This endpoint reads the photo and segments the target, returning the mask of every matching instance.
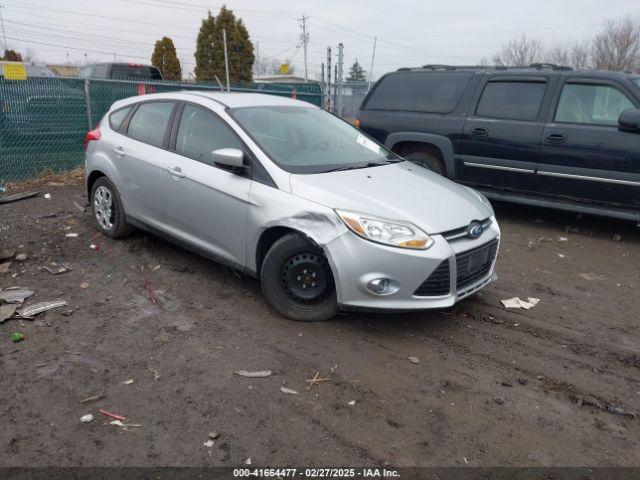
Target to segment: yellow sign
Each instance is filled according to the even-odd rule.
[[[26,80],[27,78],[26,66],[22,63],[6,63],[2,65],[4,74],[4,78],[8,80]]]
[[[280,74],[285,75],[289,74],[290,70],[290,65],[285,63],[280,65],[279,72]]]

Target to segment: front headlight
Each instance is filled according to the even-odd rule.
[[[335,210],[337,214],[349,229],[361,237],[371,241],[400,248],[417,249],[423,250],[427,249],[433,245],[434,241],[431,237],[419,228],[410,223],[401,221],[391,221],[364,214],[341,210]]]

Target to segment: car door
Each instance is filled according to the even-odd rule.
[[[557,91],[556,106],[549,114],[549,123],[545,125],[538,169],[538,173],[541,177],[539,190],[549,195],[615,206],[640,207],[640,137],[637,133],[623,132],[618,129],[618,119],[623,110],[638,107],[638,99],[619,82],[612,80],[568,76]]]
[[[167,213],[167,191],[171,185],[172,177],[167,170],[171,165],[171,154],[165,149],[169,139],[171,119],[178,104],[174,101],[149,101],[138,104],[132,114],[121,128],[123,135],[115,135],[112,147],[112,157],[120,175],[122,193],[125,199],[129,215],[148,224],[162,229],[166,227]]]
[[[173,174],[168,201],[169,229],[177,237],[224,260],[245,266],[245,231],[252,180],[246,175],[236,173],[214,165],[212,151],[223,148],[234,148],[242,150],[248,158],[249,152],[227,123],[215,113],[205,107],[185,102],[177,115],[171,142],[171,163]]]
[[[535,167],[538,157],[540,140],[544,126],[542,119],[543,102],[551,79],[547,75],[517,76],[502,76],[489,77],[474,101],[475,108],[465,122],[458,164],[460,168],[460,178],[464,183],[495,188],[529,192],[535,190]]]

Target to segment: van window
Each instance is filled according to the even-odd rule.
[[[489,118],[531,121],[536,119],[546,90],[547,84],[543,82],[505,81],[488,82],[484,89],[476,110],[476,116]]]
[[[371,110],[390,110],[413,111],[436,113],[448,113],[454,110],[473,74],[469,72],[397,72],[384,77],[376,87],[363,108]]]
[[[572,84],[565,84],[560,97],[554,120],[558,122],[605,125],[617,125],[620,114],[625,110],[634,107],[633,103],[621,92],[612,86],[604,85]]]
[[[157,67],[142,65],[123,65],[117,64],[113,66],[111,78],[116,79],[151,80],[162,80],[162,77]]]
[[[145,143],[156,146],[161,147],[163,143],[165,132],[170,119],[172,110],[174,106],[174,102],[149,102],[140,104],[140,105],[131,118],[127,132],[130,137]]]
[[[242,145],[238,139],[224,122],[213,114],[203,109],[190,105],[186,105],[183,111],[176,139],[176,152],[190,158],[213,166],[212,152],[217,149],[228,148],[242,149]]]
[[[92,76],[96,78],[107,78],[108,65],[96,65],[93,72]]]

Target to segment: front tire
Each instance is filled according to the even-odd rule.
[[[279,313],[292,320],[313,322],[328,320],[336,315],[338,311],[335,283],[330,266],[322,250],[297,233],[289,233],[276,241],[267,253],[262,265],[260,279],[263,292],[267,300]]]
[[[430,170],[440,175],[446,176],[446,169],[444,164],[441,159],[430,153],[421,151],[415,151],[417,152],[412,152],[403,156],[404,159]]]
[[[106,177],[100,177],[94,183],[91,190],[91,201],[92,211],[101,232],[105,235],[111,238],[120,238],[130,234],[134,229],[126,223],[126,217],[120,196],[117,190],[110,180]]]

